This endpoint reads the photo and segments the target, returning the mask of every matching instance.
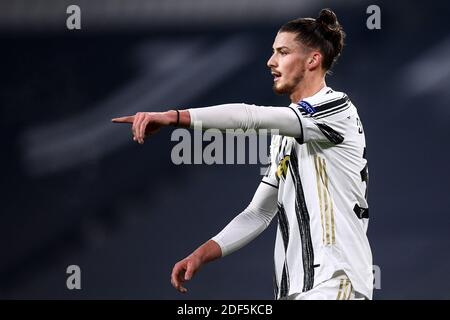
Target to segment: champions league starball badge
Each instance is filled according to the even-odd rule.
[[[307,102],[303,100],[298,103],[298,106],[308,113],[308,114],[312,114],[316,112],[316,111],[312,105]]]

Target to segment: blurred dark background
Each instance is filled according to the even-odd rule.
[[[374,291],[374,299],[450,299],[450,212],[449,205],[450,45],[450,3],[446,1],[249,1],[174,1],[121,1],[1,0],[0,4],[1,118],[1,148],[0,298],[7,299],[273,299],[272,274],[276,221],[256,240],[236,253],[205,267],[188,285],[188,294],[180,295],[171,287],[169,279],[173,264],[218,232],[248,204],[260,180],[260,165],[174,165],[171,160],[171,129],[165,129],[142,146],[133,143],[128,126],[110,124],[110,118],[142,111],[162,111],[176,107],[197,107],[230,102],[244,102],[262,105],[287,105],[289,101],[273,94],[271,76],[266,67],[275,33],[284,22],[302,16],[316,17],[321,8],[330,7],[335,11],[347,34],[346,47],[327,84],[337,90],[346,92],[358,108],[365,127],[370,173],[369,199],[371,216],[368,232],[376,265],[381,269],[381,288]],[[66,289],[66,267],[73,264],[80,266],[82,290]],[[81,30],[68,30],[66,7],[76,3],[81,9]],[[381,8],[381,30],[368,30],[366,8],[373,3]]]

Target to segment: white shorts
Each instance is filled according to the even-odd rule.
[[[354,290],[349,278],[347,276],[343,271],[339,271],[335,273],[331,279],[330,279],[321,283],[307,292],[295,293],[281,299],[284,300],[366,300],[365,296],[355,291]]]

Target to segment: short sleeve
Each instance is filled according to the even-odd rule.
[[[302,129],[302,134],[300,138],[296,139],[300,144],[312,142],[328,142],[336,145],[342,143],[345,139],[346,125],[347,127],[346,119],[353,113],[355,109],[351,102],[345,94],[341,93],[335,93],[328,96],[322,97],[321,101],[317,99],[305,99],[299,102],[295,109],[298,114]]]

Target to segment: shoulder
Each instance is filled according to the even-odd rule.
[[[299,104],[301,112],[303,116],[310,116],[315,119],[320,119],[336,115],[341,114],[345,111],[355,110],[355,108],[346,93],[337,91],[330,89],[323,94],[314,96],[307,98],[303,99]],[[307,109],[307,108],[309,108],[309,113]],[[349,112],[345,112],[346,114]]]
[[[340,99],[346,98],[347,97],[348,98],[346,93],[332,90],[330,87],[329,90],[326,91],[322,94],[317,94],[311,97],[306,98],[302,100],[306,102],[315,107],[323,107]]]

